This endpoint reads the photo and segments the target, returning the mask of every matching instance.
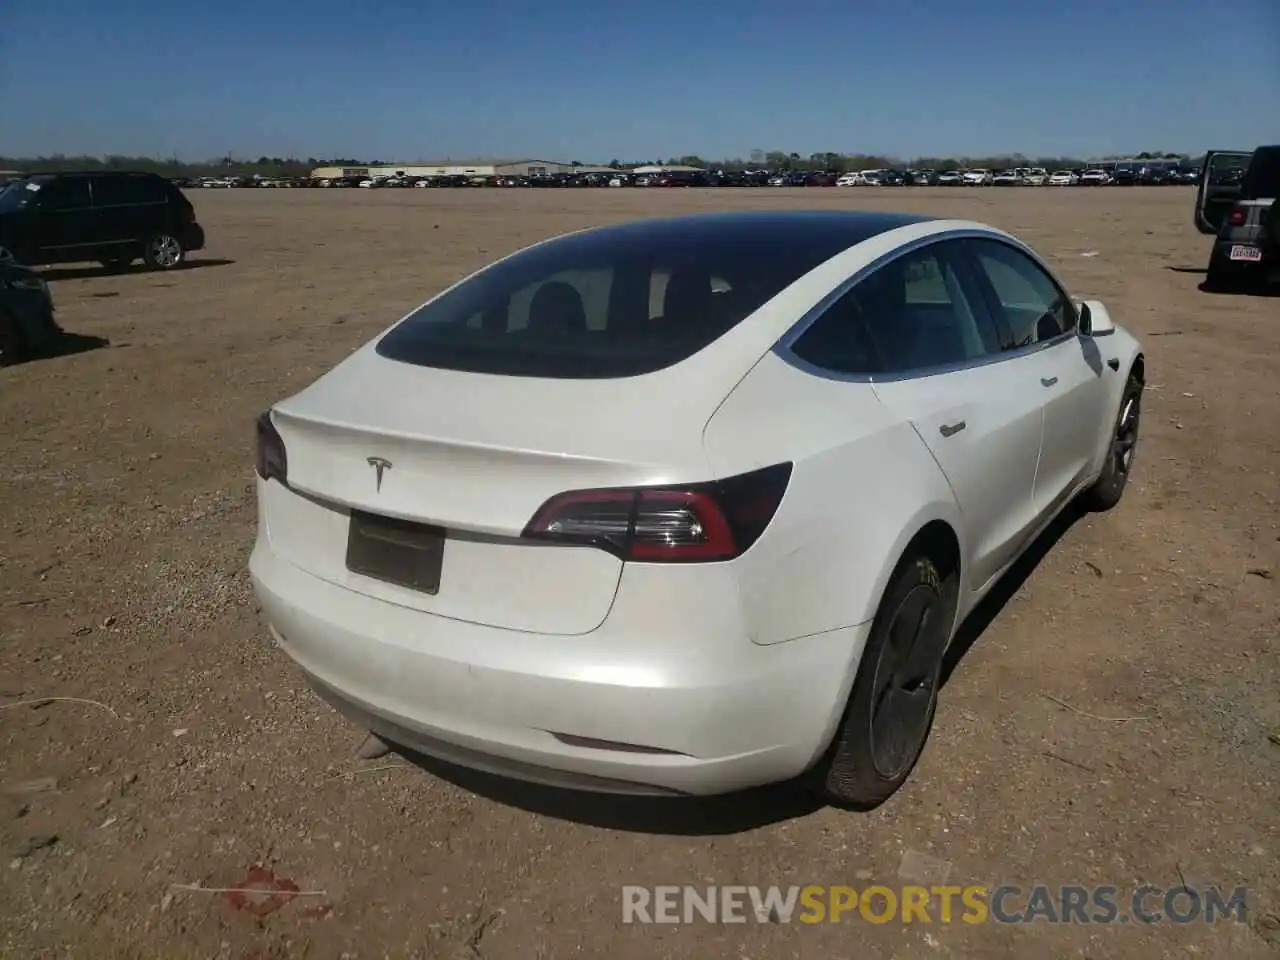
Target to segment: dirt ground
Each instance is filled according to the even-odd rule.
[[[84,266],[47,270],[63,324],[89,350],[0,371],[0,946],[9,957],[265,957],[678,958],[1260,958],[1280,953],[1280,353],[1280,299],[1201,293],[1208,243],[1191,227],[1191,193],[1171,189],[931,190],[193,191],[209,246],[182,272],[112,276]],[[618,800],[544,791],[396,758],[361,762],[352,755],[362,736],[314,697],[260,625],[245,568],[255,528],[252,488],[253,419],[451,281],[503,253],[564,230],[656,214],[730,208],[801,206],[900,209],[979,219],[1016,232],[1050,258],[1077,296],[1100,298],[1145,341],[1148,377],[1139,465],[1125,501],[1114,512],[1058,526],[966,631],[966,651],[944,689],[931,743],[905,790],[872,815],[816,809],[788,787],[700,802]],[[1249,887],[1248,922],[1091,926],[915,923],[623,925],[622,884],[900,884],[904,853],[949,861],[948,882]],[[266,901],[176,887],[234,888],[276,876],[305,895]],[[71,702],[20,705],[38,697],[88,698],[106,706]]]

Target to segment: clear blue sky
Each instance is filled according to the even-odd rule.
[[[1004,152],[1082,156],[1156,149],[1188,151],[1280,141],[1280,0],[881,0],[877,2],[690,0],[675,3],[448,0],[145,2],[138,0],[4,0],[0,5],[0,155],[134,153],[196,160],[226,154],[406,160],[480,155],[594,161],[692,154],[713,158],[748,155],[752,148],[918,155],[979,155]]]

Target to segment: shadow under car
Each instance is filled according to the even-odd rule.
[[[135,266],[120,268],[95,265],[74,266],[70,265],[57,265],[39,268],[40,276],[48,282],[54,282],[62,280],[125,276],[133,273],[155,275],[178,273],[194,270],[235,264],[235,260],[219,258],[190,259],[167,270],[145,270]]]

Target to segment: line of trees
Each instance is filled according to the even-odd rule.
[[[931,169],[1041,167],[1048,169],[1078,168],[1091,161],[1075,157],[1032,157],[1020,154],[1007,155],[898,158],[891,156],[828,151],[805,154],[794,152],[753,150],[748,158],[710,160],[694,155],[624,162],[615,158],[607,165],[621,170],[648,164],[682,165],[725,170],[760,169],[806,171],[819,170],[841,172],[877,168],[920,168]],[[282,157],[237,158],[230,156],[202,161],[119,155],[99,156],[56,156],[22,157],[0,156],[0,169],[34,173],[74,170],[123,169],[144,170],[171,177],[229,176],[301,177],[322,166],[372,166],[383,161],[362,161],[350,158]],[[1173,154],[1162,151],[1146,151],[1131,156],[1114,155],[1090,160],[1155,159],[1178,157],[1189,165],[1200,161],[1188,154]]]
[[[256,159],[227,157],[202,161],[186,161],[175,158],[162,159],[151,157],[116,155],[100,156],[55,154],[50,156],[28,157],[0,156],[0,170],[28,173],[44,173],[68,170],[138,170],[157,173],[167,177],[242,176],[300,177],[309,175],[315,167],[329,164],[356,165],[357,161],[341,159],[331,161],[314,158],[260,157]]]

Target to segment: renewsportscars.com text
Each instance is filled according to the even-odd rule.
[[[1114,886],[981,885],[825,886],[623,886],[622,891],[623,922],[667,924],[696,923],[836,923],[840,922],[952,924],[1016,923],[1093,924],[1215,923],[1223,920],[1246,921],[1248,891],[1241,886],[1225,893],[1214,886],[1196,890],[1182,885],[1166,887],[1148,884],[1127,890]]]

